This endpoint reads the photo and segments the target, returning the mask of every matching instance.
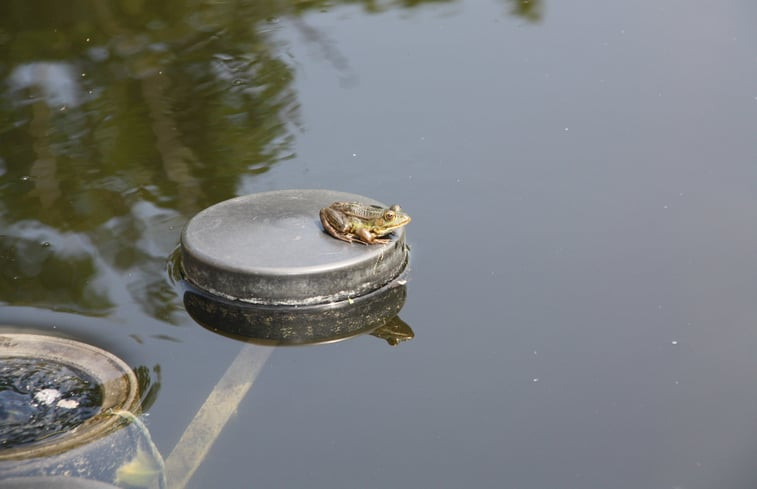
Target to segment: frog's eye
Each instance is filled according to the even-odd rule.
[[[395,212],[392,210],[387,210],[384,214],[384,219],[387,221],[393,221],[395,218]]]

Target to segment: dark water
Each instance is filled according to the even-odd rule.
[[[0,322],[79,338],[112,350],[151,382],[146,421],[158,447],[166,456],[241,347],[198,326],[188,318],[165,267],[185,220],[206,206],[237,195],[280,188],[330,188],[399,203],[410,215],[411,273],[402,317],[416,337],[393,348],[371,335],[329,345],[276,349],[188,487],[429,488],[749,488],[757,486],[757,391],[753,386],[757,363],[757,54],[756,5],[747,1],[567,2],[535,1],[328,2],[1,2],[0,22]]]
[[[14,448],[42,440],[46,440],[69,431],[100,412],[103,394],[101,385],[93,378],[71,366],[45,360],[22,358],[2,358],[0,362],[0,448]]]

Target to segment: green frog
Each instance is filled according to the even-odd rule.
[[[320,219],[325,231],[336,238],[350,243],[354,241],[365,244],[379,244],[388,243],[390,239],[380,238],[409,223],[411,219],[409,215],[402,211],[399,205],[394,205],[388,208],[356,202],[336,202],[320,210]]]

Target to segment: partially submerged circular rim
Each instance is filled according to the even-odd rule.
[[[0,360],[4,358],[31,358],[45,360],[70,366],[84,372],[96,380],[103,390],[103,400],[98,413],[70,431],[50,439],[0,451],[0,461],[46,457],[83,445],[100,438],[118,429],[123,423],[122,417],[110,415],[112,411],[124,410],[134,412],[138,410],[139,402],[139,388],[136,376],[129,366],[122,360],[111,353],[89,344],[69,339],[45,335],[18,333],[0,334]]]

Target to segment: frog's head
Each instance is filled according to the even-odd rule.
[[[376,219],[373,224],[372,230],[376,235],[381,236],[385,235],[409,223],[412,220],[408,214],[401,210],[400,206],[395,204],[384,210],[382,216]]]

